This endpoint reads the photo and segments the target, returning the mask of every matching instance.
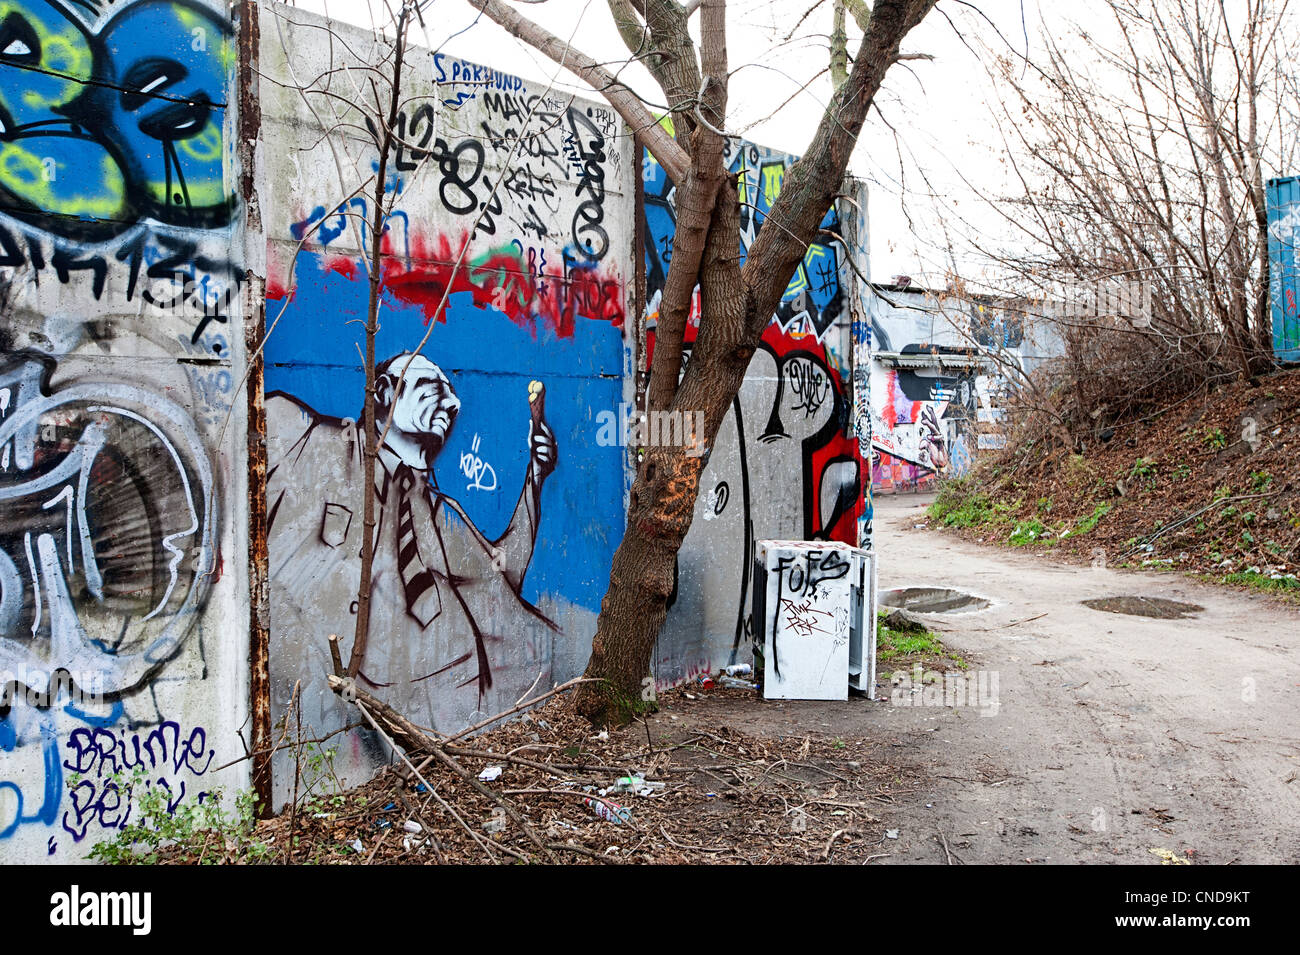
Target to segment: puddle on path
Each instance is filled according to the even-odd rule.
[[[1083,605],[1095,610],[1160,619],[1184,619],[1205,609],[1201,606],[1158,597],[1150,597],[1131,595],[1126,595],[1086,600],[1082,601]]]
[[[879,596],[879,605],[886,608],[901,609],[917,613],[945,613],[957,611],[970,611],[981,610],[990,606],[991,602],[987,599],[957,590],[945,588],[914,587],[888,590],[881,592]]]

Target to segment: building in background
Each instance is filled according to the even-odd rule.
[[[920,288],[901,275],[888,284],[873,285],[870,308],[872,341],[870,375],[872,491],[883,493],[924,490],[940,477],[966,474],[980,453],[1005,447],[1005,407],[1010,391],[1044,362],[1063,353],[1064,344],[1052,322],[1017,301]]]

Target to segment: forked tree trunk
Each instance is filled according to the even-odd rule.
[[[740,385],[757,343],[747,341],[749,295],[739,268],[739,207],[735,181],[729,178],[720,188],[701,263],[701,305],[709,321],[701,320],[699,337],[671,407],[685,422],[698,422],[703,412],[704,434],[694,436],[700,444],[693,447],[652,446],[646,449],[631,490],[626,531],[615,556],[585,676],[603,681],[583,685],[576,696],[579,710],[595,723],[624,723],[654,699],[647,677],[654,645],[667,613],[667,600],[672,591],[675,559],[689,529],[699,489],[700,478],[719,427]]]
[[[720,130],[725,129],[728,69],[725,36],[725,0],[702,0],[688,9],[672,0],[608,0],[621,36],[659,83],[673,112],[677,140],[672,140],[635,95],[601,64],[562,41],[501,0],[467,0],[498,24],[597,88],[677,185],[681,216],[665,288],[650,387],[651,409],[681,414],[681,421],[704,421],[703,448],[657,446],[646,449],[631,490],[625,535],[615,554],[585,677],[575,697],[579,711],[596,723],[623,723],[654,699],[646,684],[654,645],[666,615],[676,556],[690,527],[701,476],[723,417],[739,390],[750,361],[791,277],[840,187],[867,112],[888,68],[898,59],[900,42],[927,14],[937,0],[876,0],[869,10],[860,1],[849,4],[865,33],[846,81],[837,88],[802,159],[794,163],[741,269],[737,184],[722,168]],[[702,317],[690,361],[678,385],[682,338],[691,291],[699,285]],[[697,6],[700,18],[700,58],[697,64],[687,21]]]
[[[703,471],[725,413],[738,392],[751,359],[793,273],[838,192],[869,107],[906,34],[926,15],[935,0],[878,0],[848,79],[836,92],[804,157],[790,168],[782,190],[749,252],[743,270],[739,266],[739,207],[735,178],[727,177],[717,195],[696,276],[701,292],[701,320],[691,359],[669,407],[689,422],[691,412],[703,412],[705,453],[691,455],[685,448],[653,447],[646,450],[631,490],[626,531],[615,554],[585,676],[594,680],[581,686],[574,700],[580,712],[596,724],[621,724],[653,704],[650,662],[673,585],[674,562],[689,529]],[[713,159],[699,144],[692,150],[693,172],[711,178],[700,162]],[[694,254],[678,256],[676,248],[667,283],[680,287],[683,276],[671,273],[680,262],[695,261]],[[708,20],[701,23],[705,58],[710,56]]]

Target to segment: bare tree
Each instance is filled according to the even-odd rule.
[[[1220,381],[1259,374],[1272,366],[1264,170],[1285,171],[1295,148],[1287,95],[1295,89],[1289,3],[1260,0],[1230,5],[1213,0],[1108,0],[1103,17],[1064,36],[1044,30],[1032,63],[1005,53],[988,57],[997,86],[1006,94],[997,115],[1016,192],[989,200],[1005,225],[1006,243],[993,242],[985,225],[971,243],[990,258],[1008,287],[1032,299],[1074,303],[1057,314],[1068,348],[1068,416],[1093,428],[1166,404]]]
[[[900,58],[900,43],[934,6],[935,0],[880,0],[868,11],[860,4],[864,34],[845,77],[829,101],[813,139],[785,177],[783,188],[742,266],[739,245],[740,208],[736,184],[723,167],[729,81],[725,0],[609,0],[610,11],[629,50],[645,64],[670,107],[673,134],[657,122],[644,102],[601,63],[573,48],[501,0],[468,1],[519,39],[566,66],[607,99],[670,178],[676,190],[676,234],[662,298],[648,392],[648,410],[703,415],[705,454],[694,448],[647,448],[631,488],[626,533],[615,555],[586,673],[594,681],[578,689],[578,708],[596,722],[624,722],[641,704],[641,691],[672,588],[674,561],[688,531],[708,450],[792,274],[816,234],[826,210],[835,199],[869,108],[890,66]],[[693,292],[698,285],[701,311],[698,335],[683,373],[683,340]],[[700,43],[698,51],[687,24],[698,11]]]
[[[378,157],[373,183],[372,214],[364,226],[369,234],[368,297],[365,330],[365,352],[364,357],[365,393],[362,430],[364,474],[374,473],[379,445],[375,416],[376,372],[375,336],[378,330],[378,315],[382,292],[381,258],[385,225],[397,197],[397,190],[387,195],[388,166],[397,139],[396,126],[399,110],[402,106],[401,85],[407,33],[415,8],[412,0],[403,0],[395,19],[390,58],[384,65],[383,76],[389,87],[383,92],[372,79],[376,110],[381,120],[375,133]],[[363,528],[360,578],[354,639],[347,669],[348,675],[355,677],[364,658],[369,635],[371,590],[376,520],[374,481],[366,480],[363,485]],[[386,91],[387,103],[382,102]]]

